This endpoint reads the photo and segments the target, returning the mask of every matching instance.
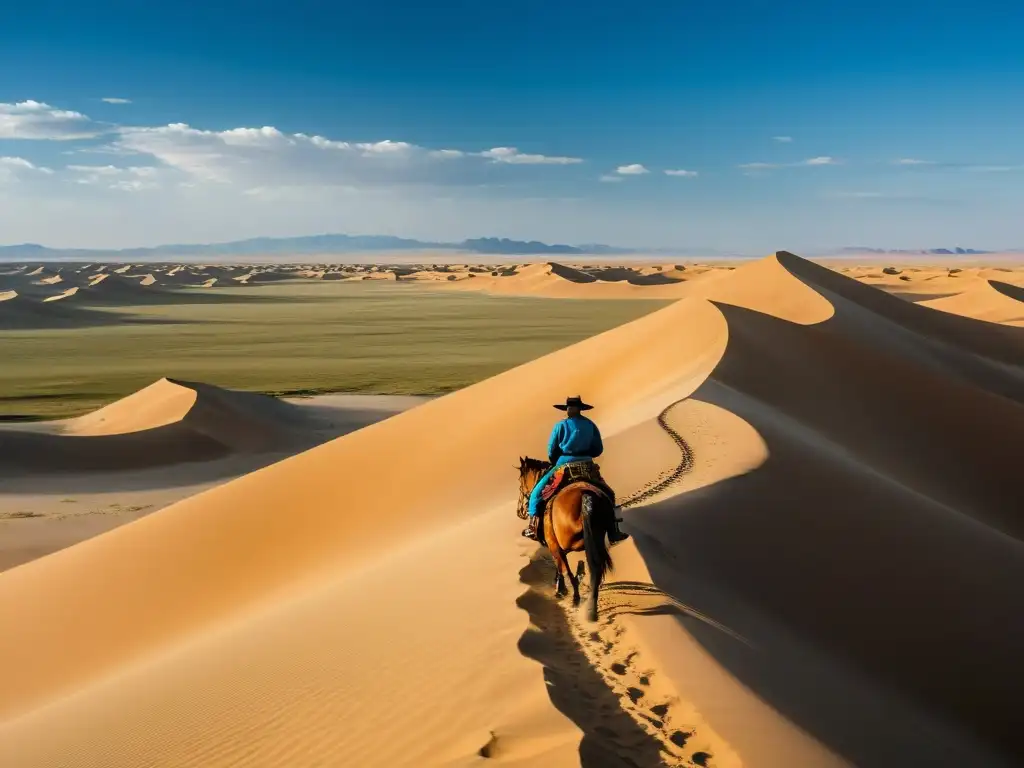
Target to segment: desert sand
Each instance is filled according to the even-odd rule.
[[[802,766],[1013,765],[1021,762],[1024,620],[1024,491],[1018,477],[1024,448],[1024,331],[1002,300],[1019,301],[1011,288],[973,296],[990,275],[974,274],[958,300],[894,295],[884,289],[901,274],[845,274],[781,252],[734,268],[672,269],[666,280],[603,279],[585,265],[522,265],[421,281],[452,289],[570,297],[645,294],[678,300],[635,321],[215,486],[99,535],[0,573],[0,764],[19,766],[473,766],[484,764],[566,766]],[[55,428],[4,431],[25,473],[53,479],[63,469],[122,472],[125,460],[149,471],[180,471],[200,455],[222,460],[302,444],[294,404],[257,400],[198,384],[162,381],[122,402]],[[612,549],[616,564],[602,595],[596,626],[551,597],[552,565],[518,534],[515,467],[520,454],[542,456],[557,402],[576,392],[592,403],[607,444],[601,468],[623,499],[644,495],[623,512],[632,539]],[[76,441],[128,449],[62,449]],[[1021,273],[1010,271],[998,283],[1015,287]]]

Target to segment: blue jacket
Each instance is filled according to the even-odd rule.
[[[581,459],[594,459],[603,453],[603,442],[598,428],[595,423],[581,415],[568,417],[556,423],[551,434],[548,447],[548,458],[553,465],[562,459],[562,462]]]

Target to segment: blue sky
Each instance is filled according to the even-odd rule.
[[[393,234],[433,239],[497,236],[565,242],[710,248],[749,253],[855,246],[1024,248],[1024,6],[1004,1],[772,2],[438,2],[220,2],[43,2],[0,8],[0,241],[66,246],[113,247],[333,232]]]

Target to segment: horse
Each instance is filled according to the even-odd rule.
[[[548,505],[538,526],[556,565],[555,595],[558,599],[566,595],[565,576],[572,586],[574,607],[580,605],[579,583],[567,560],[567,552],[584,552],[590,576],[590,592],[588,600],[588,617],[590,621],[597,621],[597,604],[599,587],[605,575],[613,566],[606,542],[610,520],[614,513],[607,498],[581,486],[569,485],[562,489]],[[521,456],[519,468],[520,478],[519,518],[527,518],[529,497],[538,480],[552,467],[548,462]]]

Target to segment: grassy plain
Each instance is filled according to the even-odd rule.
[[[503,297],[373,281],[313,283],[296,281],[245,287],[182,290],[188,298],[102,309],[122,315],[125,322],[87,327],[0,331],[0,418],[55,418],[86,412],[166,376],[267,393],[292,394],[344,391],[389,394],[437,394],[452,391],[655,310],[665,301],[584,301]]]

